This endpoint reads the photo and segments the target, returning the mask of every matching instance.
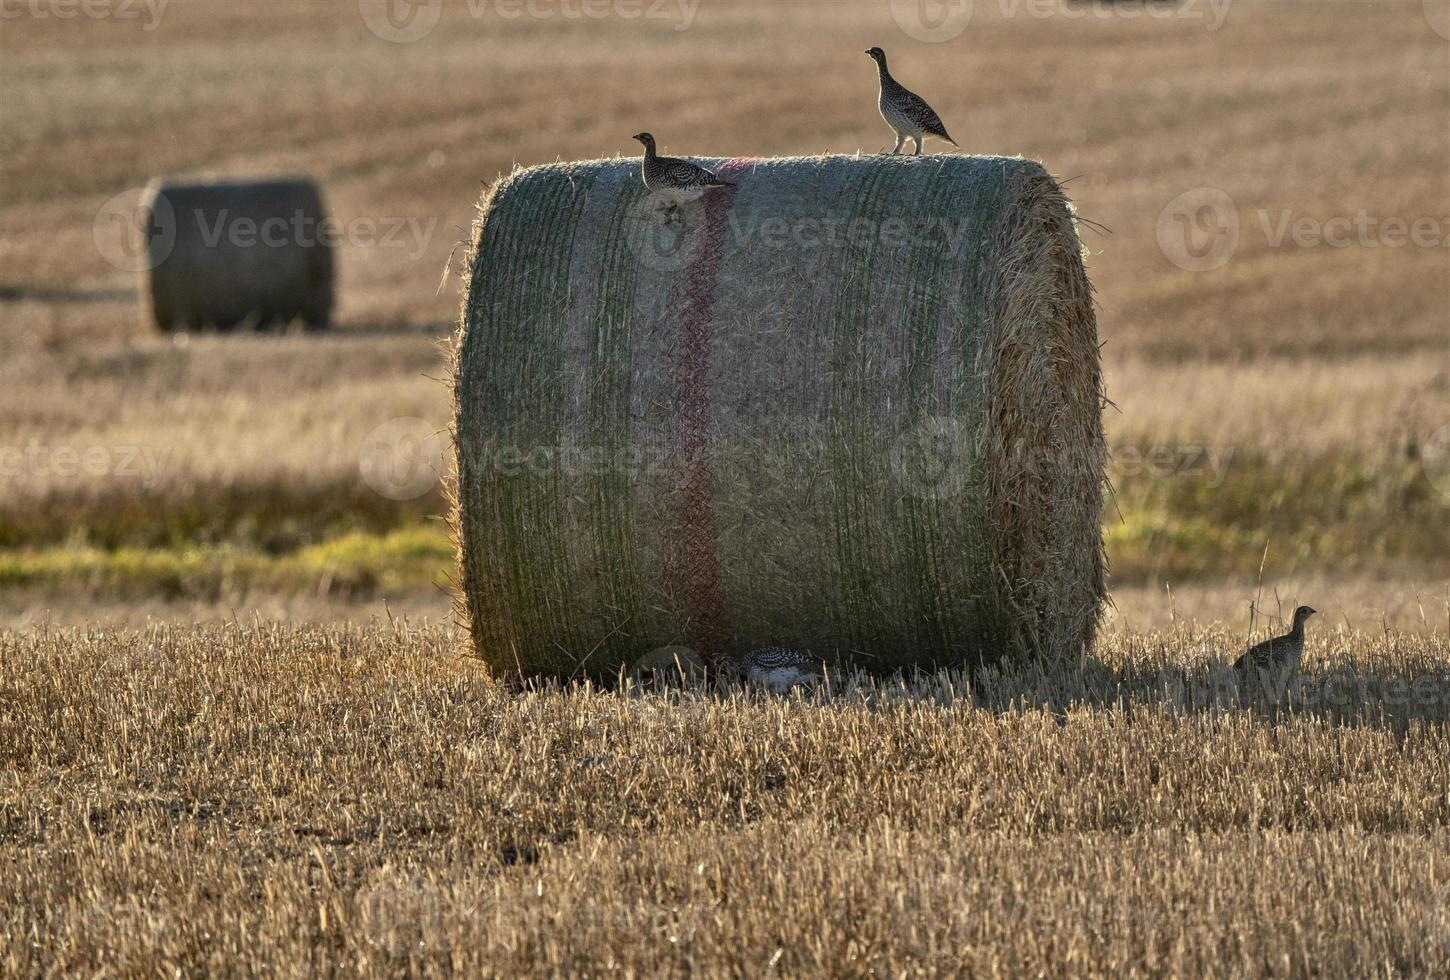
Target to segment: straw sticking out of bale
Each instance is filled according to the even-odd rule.
[[[141,203],[147,231],[147,268],[142,274],[141,292],[145,318],[161,331],[206,328],[231,329],[244,325],[262,327],[298,321],[314,329],[329,325],[333,299],[333,264],[331,234],[320,193],[311,180],[280,180],[197,183],[152,182]]]
[[[612,677],[652,648],[683,642],[705,656],[778,642],[837,664],[875,669],[970,664],[1016,650],[1061,657],[1091,645],[1103,600],[1101,379],[1091,295],[1069,206],[1051,176],[1030,160],[944,156],[703,161],[740,185],[669,210],[643,189],[634,160],[602,161],[528,168],[498,183],[483,202],[471,253],[455,375],[461,606],[480,656],[503,674]]]

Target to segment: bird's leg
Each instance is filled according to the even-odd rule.
[[[915,151],[913,155],[921,155],[923,146],[923,137],[919,136],[913,137],[915,147]]]
[[[903,133],[902,135],[898,135],[897,141],[892,151],[891,155],[900,155],[907,138]]]

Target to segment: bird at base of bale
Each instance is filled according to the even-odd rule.
[[[685,160],[658,155],[654,136],[646,131],[632,137],[643,144],[645,152],[642,164],[643,182],[650,191],[661,196],[668,204],[668,211],[672,212],[682,203],[695,200],[713,190],[737,185],[719,178],[714,172]]]
[[[1241,684],[1248,680],[1258,680],[1265,694],[1277,701],[1284,696],[1290,681],[1299,668],[1304,648],[1304,623],[1317,611],[1310,606],[1300,606],[1295,609],[1292,628],[1286,634],[1268,639],[1251,647],[1233,663],[1233,668]]]
[[[888,70],[886,57],[881,47],[871,47],[864,52],[877,63],[880,86],[878,105],[882,117],[898,136],[892,155],[900,154],[907,139],[912,139],[915,145],[915,155],[921,155],[925,137],[937,138],[957,146],[956,142],[947,132],[938,114],[919,96],[907,89],[894,79]]]
[[[654,688],[687,685],[701,681],[707,675],[707,668],[702,658],[688,646],[670,645],[656,649],[638,659],[630,669],[630,676],[633,681],[646,688]]]
[[[741,679],[748,683],[766,687],[775,692],[782,692],[799,685],[817,684],[825,678],[821,660],[800,652],[777,646],[768,646],[754,649],[741,655],[723,657],[725,663],[737,673]]]

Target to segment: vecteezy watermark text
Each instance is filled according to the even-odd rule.
[[[468,17],[477,20],[492,16],[502,21],[532,20],[599,21],[609,19],[632,21],[646,20],[671,23],[677,31],[688,29],[693,22],[701,0],[452,0],[451,5],[456,9],[466,9]],[[370,32],[381,39],[394,43],[408,43],[422,39],[432,33],[442,18],[445,0],[357,0],[360,16]]]
[[[1450,40],[1450,0],[1422,0],[1422,9],[1425,21],[1436,34],[1443,39]]]
[[[772,250],[880,249],[892,251],[915,245],[939,259],[953,260],[976,241],[972,218],[886,216],[877,218],[827,212],[821,215],[784,215],[763,213],[750,209],[730,210],[725,234],[736,247]],[[662,214],[650,198],[643,198],[634,206],[633,226],[626,241],[644,266],[659,271],[677,271],[692,263],[700,243],[699,222]]]
[[[1151,682],[1152,697],[1183,707],[1227,706],[1265,701],[1292,705],[1299,711],[1340,713],[1389,708],[1410,715],[1440,716],[1450,704],[1450,674],[1417,676],[1368,674],[1339,670],[1312,672],[1236,671],[1225,663],[1217,663],[1202,671],[1188,672],[1170,667],[1161,671]]]
[[[1080,20],[1134,19],[1147,18],[1160,20],[1201,21],[1209,32],[1217,32],[1226,20],[1232,0],[1121,0],[1112,3],[1084,2],[1080,0],[888,0],[893,18],[902,32],[914,40],[929,43],[945,43],[962,35],[971,23],[975,12],[995,8],[999,18],[1005,20],[1017,18]]]
[[[157,484],[172,453],[172,448],[143,445],[94,445],[82,447],[69,445],[49,446],[32,439],[23,446],[0,446],[0,480],[17,481],[59,479],[63,480],[112,478],[139,481],[143,488],[150,489]]]
[[[976,445],[976,431],[966,420],[929,414],[872,446],[845,451],[839,439],[802,423],[791,440],[712,445],[707,458],[713,470],[746,479],[757,473],[768,481],[841,473],[842,459],[848,459],[852,478],[878,482],[881,487],[917,498],[948,499],[961,495],[981,482],[986,461]],[[524,445],[466,444],[459,450],[471,471],[501,478],[607,478],[649,482],[675,474],[682,465],[678,447],[656,442],[611,447],[560,443]],[[1113,482],[1134,478],[1199,480],[1216,490],[1227,481],[1235,448],[1185,444],[1116,447],[1106,462]],[[1047,480],[1063,472],[1093,473],[1103,464],[1102,454],[1090,447],[1006,446],[999,451],[998,460],[1029,479]],[[427,445],[421,422],[414,420],[411,429],[391,433],[386,444],[397,447],[387,460],[410,460],[421,455],[417,447]],[[423,492],[428,470],[408,465],[393,482]],[[413,433],[410,442],[399,433]]]
[[[199,211],[195,214],[201,243],[208,248],[214,248],[223,242],[237,248],[323,245],[331,247],[346,244],[362,247],[406,248],[408,259],[416,259],[424,253],[438,223],[437,217],[425,219],[401,216],[358,217],[345,222],[329,217],[319,218],[297,211],[289,218],[277,216],[258,220],[244,216],[231,216],[226,209],[220,209],[212,218]]]
[[[1158,445],[1144,447],[1131,445],[1115,447],[1110,457],[1108,471],[1114,481],[1145,476],[1157,479],[1183,478],[1188,479],[1203,479],[1209,489],[1216,489],[1224,484],[1235,453],[1234,447],[1219,447],[1194,444]]]
[[[1230,194],[1214,187],[1198,187],[1178,195],[1166,204],[1157,217],[1156,236],[1162,254],[1178,267],[1195,273],[1223,268],[1237,252],[1244,237],[1256,233],[1267,248],[1396,249],[1436,249],[1450,247],[1450,215],[1380,215],[1364,207],[1338,214],[1305,213],[1293,208],[1256,208],[1248,221]]]
[[[1069,20],[1133,20],[1145,18],[1158,20],[1203,21],[1208,32],[1217,32],[1226,20],[1232,0],[1122,0],[1107,3],[1078,0],[995,0],[1003,18],[1025,16],[1037,19],[1058,18]]]
[[[0,21],[27,18],[39,20],[71,20],[75,19],[127,21],[137,22],[143,31],[150,32],[158,26],[170,0],[0,0]]]
[[[804,216],[791,219],[776,216],[761,218],[753,214],[731,211],[729,221],[732,235],[739,241],[758,240],[764,247],[774,249],[796,248],[809,249],[868,245],[874,240],[883,247],[897,248],[919,239],[949,259],[958,255],[972,230],[972,218],[963,218],[957,221],[932,216],[923,221],[892,217],[877,221],[862,217],[847,218],[829,214],[822,217]]]
[[[396,215],[365,215],[343,220],[329,216],[321,217],[302,211],[260,218],[223,209],[175,210],[165,195],[156,196],[148,206],[143,191],[132,189],[115,194],[100,207],[93,222],[93,240],[99,254],[114,267],[132,273],[153,269],[167,259],[180,241],[188,241],[208,249],[224,247],[238,249],[300,247],[352,247],[402,250],[411,262],[425,254],[437,233],[439,218]]]
[[[1256,216],[1266,242],[1274,248],[1290,245],[1306,248],[1325,246],[1333,248],[1400,248],[1408,246],[1418,248],[1438,248],[1450,245],[1450,216],[1440,217],[1421,216],[1413,219],[1396,216],[1379,216],[1361,207],[1355,214],[1325,217],[1297,213],[1291,209],[1256,209]]]

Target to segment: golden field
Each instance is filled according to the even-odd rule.
[[[1450,771],[1446,767],[1450,688],[1441,648],[1427,637],[1333,631],[1310,645],[1309,711],[1274,718],[1225,698],[1204,665],[1241,642],[1236,631],[1187,629],[1115,638],[1078,670],[941,675],[894,683],[842,677],[817,696],[787,699],[707,687],[653,694],[580,688],[509,692],[453,657],[450,633],[396,622],[360,628],[233,624],[124,631],[42,630],[0,639],[5,782],[0,810],[0,969],[9,974],[472,974],[781,975],[1043,974],[1436,976],[1450,966]]]
[[[375,3],[4,1],[0,9],[0,711],[0,974],[443,973],[902,975],[1439,975],[1450,965],[1450,745],[1450,3],[1135,3],[976,0],[956,36],[931,44],[908,2],[561,2],[447,1],[427,35],[403,44],[378,36]],[[457,278],[437,288],[484,184],[517,165],[637,152],[630,134],[649,128],[668,152],[711,155],[875,152],[892,142],[875,109],[870,45],[884,46],[900,79],[929,98],[966,151],[1040,158],[1105,234],[1086,233],[1106,371],[1114,495],[1105,517],[1114,604],[1099,651],[1079,664],[892,681],[842,678],[818,696],[775,698],[735,689],[512,691],[481,675],[448,620],[451,556],[439,480],[393,499],[362,474],[378,432],[429,438],[423,462],[441,461]],[[136,274],[115,264],[109,216],[154,175],[313,174],[343,227],[336,329],[324,334],[156,336],[139,323]],[[1300,603],[1315,605],[1300,700],[1278,713],[1224,695],[1221,666]]]

